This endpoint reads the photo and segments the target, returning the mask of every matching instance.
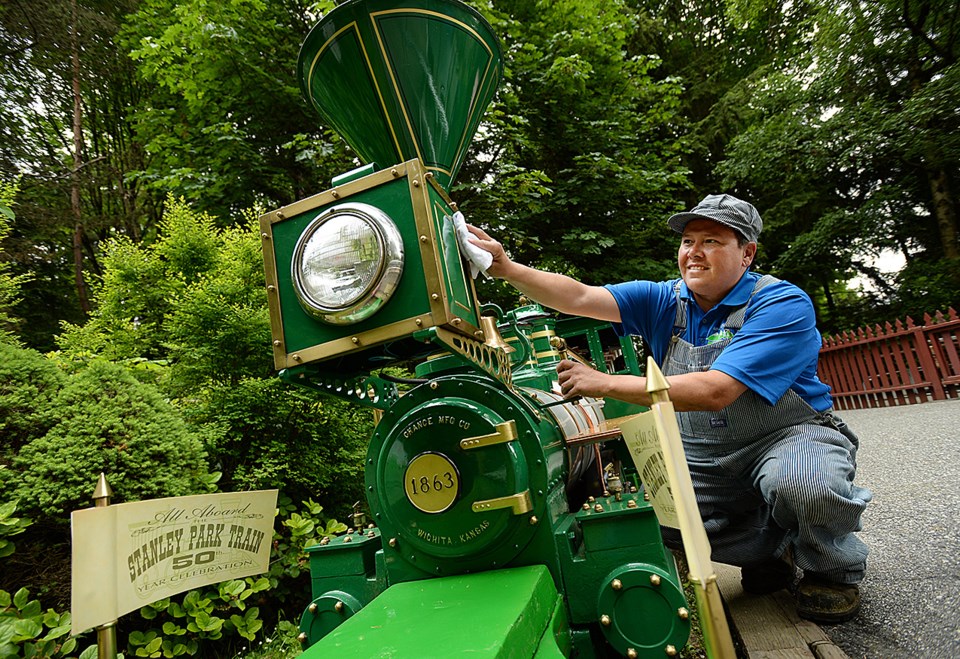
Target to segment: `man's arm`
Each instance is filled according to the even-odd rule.
[[[620,322],[621,318],[618,304],[612,294],[604,287],[590,286],[564,275],[538,270],[512,261],[506,254],[501,244],[479,228],[467,224],[468,229],[474,237],[471,242],[493,255],[493,262],[486,272],[491,276],[504,279],[526,296],[548,307],[564,313],[612,322]]]
[[[474,237],[471,242],[492,254],[493,262],[486,272],[491,276],[504,279],[526,296],[546,306],[564,313],[613,322],[621,322],[619,306],[611,292],[603,287],[589,286],[564,275],[542,271],[514,262],[507,256],[501,244],[481,229],[468,224],[467,228]],[[646,378],[629,375],[610,375],[565,359],[558,366],[559,381],[565,398],[575,396],[608,397],[627,402],[649,405],[653,402],[646,390]],[[719,410],[735,401],[747,388],[736,379],[720,371],[709,371],[668,377],[670,397],[678,411]]]
[[[616,375],[603,373],[587,366],[565,359],[558,366],[558,377],[563,395],[567,398],[574,396],[606,397],[649,406],[653,400],[646,390],[647,378],[630,375]],[[713,370],[672,376],[666,378],[670,385],[669,396],[677,411],[717,411],[733,403],[748,388],[743,383],[720,371]]]

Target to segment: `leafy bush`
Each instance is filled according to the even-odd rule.
[[[55,416],[51,407],[52,401],[66,382],[66,377],[53,362],[35,351],[0,343],[0,465],[8,464],[24,444],[45,434],[54,423]]]
[[[309,569],[306,548],[317,543],[324,537],[333,536],[347,530],[347,526],[333,518],[323,521],[320,515],[324,507],[311,500],[304,501],[302,511],[297,513],[289,498],[284,496],[278,503],[278,513],[285,531],[275,535],[274,549],[277,559],[271,563],[270,574],[271,582],[276,586],[287,578],[296,579]]]
[[[125,237],[109,242],[104,249],[102,281],[94,295],[96,307],[89,320],[82,326],[67,324],[57,342],[68,355],[95,355],[114,361],[134,359],[165,360],[171,365],[171,377],[175,379],[174,395],[180,395],[203,386],[207,380],[231,382],[248,375],[266,376],[272,373],[272,358],[258,223],[250,213],[240,228],[218,231],[211,216],[193,211],[183,200],[168,198],[158,238],[152,244],[137,244]]]
[[[12,554],[15,549],[15,545],[12,540],[7,539],[11,536],[23,533],[33,522],[26,518],[18,518],[13,516],[17,506],[17,501],[10,501],[8,502],[0,503],[0,558],[4,558]]]
[[[18,657],[28,657],[32,659],[56,659],[70,655],[78,646],[78,637],[69,637],[71,622],[70,613],[59,614],[51,608],[44,612],[38,599],[30,599],[30,591],[25,587],[18,589],[13,595],[0,588],[0,657],[11,659]],[[17,505],[16,501],[0,502],[0,558],[5,558],[14,552],[14,544],[6,538],[21,533],[33,523],[31,519],[14,517]],[[86,659],[90,654],[89,648],[82,656]]]
[[[273,369],[269,313],[266,305],[265,280],[258,224],[251,216],[244,227],[218,233],[219,248],[216,259],[202,276],[186,288],[176,301],[164,325],[171,362],[174,394],[181,395],[212,383],[217,385],[234,384],[245,378],[273,377]]]
[[[30,598],[29,589],[21,588],[12,596],[6,591],[0,590],[0,655],[6,659],[21,657],[33,659],[54,659],[70,656],[78,646],[78,639],[69,636],[71,625],[71,613],[59,613],[51,609],[43,611],[39,600]]]
[[[208,216],[194,212],[185,203],[169,199],[160,234],[150,245],[115,240],[103,260],[104,276],[94,295],[96,310],[84,326],[66,326],[56,358],[66,376],[45,407],[47,425],[24,439],[5,476],[0,471],[0,488],[22,498],[22,505],[36,515],[53,515],[65,523],[68,510],[89,505],[92,486],[101,471],[107,473],[117,502],[206,491],[211,480],[204,468],[204,455],[223,475],[219,486],[226,491],[277,487],[283,491],[270,571],[264,578],[236,580],[189,592],[143,609],[141,620],[129,615],[120,622],[127,655],[163,658],[180,656],[231,657],[246,648],[289,648],[293,626],[284,620],[284,603],[293,603],[296,616],[311,596],[305,545],[347,528],[335,520],[319,518],[324,506],[343,515],[363,496],[363,463],[373,419],[368,411],[283,384],[274,374],[258,226],[253,218],[236,229],[218,230]],[[28,547],[66,547],[66,525],[60,523],[30,534]],[[69,565],[63,553],[48,560],[58,563],[26,585],[50,593],[69,592],[64,583],[53,585],[49,575]],[[269,644],[264,624],[277,621]]]
[[[224,474],[221,486],[226,491],[277,487],[294,500],[318,498],[337,515],[345,515],[355,501],[363,498],[363,464],[368,438],[372,430],[372,418],[370,412],[334,399],[322,398],[306,390],[286,385],[277,379],[246,379],[233,386],[224,386],[208,391],[206,400],[189,410],[191,421],[220,426],[224,430],[210,450]]]
[[[91,489],[101,472],[108,474],[117,501],[125,501],[190,494],[204,490],[203,479],[206,473],[204,448],[173,407],[161,397],[154,387],[139,383],[122,366],[96,360],[85,370],[72,376],[53,402],[57,417],[54,424],[46,434],[27,443],[12,461],[6,481],[27,512],[49,516],[66,523],[69,511],[90,506]]]
[[[135,369],[137,379],[154,382],[170,397],[198,436],[203,436],[211,464],[223,473],[222,490],[279,487],[295,500],[317,498],[338,515],[362,497],[362,465],[372,424],[369,412],[281,384],[274,374],[259,227],[253,212],[246,213],[235,229],[220,230],[209,216],[195,211],[183,201],[169,198],[158,238],[147,246],[123,240],[112,242],[104,259],[103,283],[95,292],[96,310],[84,326],[68,326],[60,339],[64,359],[87,359],[92,355],[128,364],[159,365],[151,371]]]
[[[176,599],[167,598],[141,608],[140,613],[143,618],[161,623],[160,629],[153,628],[146,631],[132,631],[127,638],[133,656],[157,658],[162,657],[171,658],[184,655],[196,655],[204,641],[214,641],[222,639],[225,633],[242,637],[251,642],[263,626],[258,607],[247,607],[247,600],[257,593],[270,589],[270,580],[264,577],[232,580],[216,584],[205,590],[195,589]]]
[[[303,647],[298,638],[300,631],[298,625],[286,620],[280,620],[269,637],[265,638],[258,643],[252,643],[249,649],[244,648],[237,654],[235,659],[275,659],[293,659],[303,652]]]

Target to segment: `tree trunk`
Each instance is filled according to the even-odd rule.
[[[830,286],[831,283],[828,277],[821,277],[821,285],[823,290],[826,307],[824,315],[825,315],[833,322],[835,322],[836,316],[836,302]],[[817,321],[819,325],[820,319],[818,316]]]
[[[960,248],[958,248],[957,227],[957,215],[955,202],[950,187],[948,175],[944,167],[927,173],[932,196],[933,208],[942,243],[944,257],[951,259],[960,259]]]
[[[912,13],[909,2],[904,2],[902,15],[904,23],[912,35],[908,65],[908,76],[910,95],[916,97],[933,78],[934,74],[954,63],[955,59],[948,50],[942,49],[931,35],[937,32],[928,33],[927,22],[931,20],[929,3],[921,2]],[[937,225],[944,257],[950,259],[960,259],[960,248],[958,244],[958,223],[956,204],[950,186],[950,180],[947,168],[943,163],[951,161],[943,154],[937,144],[927,136],[922,166],[931,192],[931,207]],[[919,52],[920,43],[934,51],[933,64],[925,63]],[[925,125],[920,127],[925,132],[929,127]]]
[[[81,207],[79,170],[81,165],[83,147],[82,132],[82,115],[78,29],[79,17],[77,0],[71,0],[72,16],[71,44],[73,104],[73,167],[71,175],[71,203],[74,219],[73,247],[75,278],[79,303],[82,311],[87,315],[91,310],[84,278],[82,240],[84,228]]]

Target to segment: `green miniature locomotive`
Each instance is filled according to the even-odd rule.
[[[612,400],[564,400],[556,388],[556,365],[563,357],[580,358],[607,372],[639,373],[636,345],[604,324],[575,318],[558,319],[533,303],[505,312],[491,305],[481,306],[454,231],[455,206],[447,193],[502,75],[502,54],[491,27],[476,11],[455,0],[350,0],[330,12],[313,28],[302,48],[297,70],[305,97],[368,164],[334,179],[329,190],[264,215],[261,221],[275,360],[282,379],[374,409],[379,418],[366,458],[365,485],[371,522],[309,550],[313,596],[300,621],[305,657],[444,656],[523,657],[657,657],[677,655],[689,635],[689,613],[673,558],[662,542],[657,519],[627,466],[617,421],[643,409]],[[384,365],[417,364],[407,392],[400,396],[395,378],[381,374]]]

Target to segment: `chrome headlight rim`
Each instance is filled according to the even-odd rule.
[[[404,264],[404,252],[402,238],[393,219],[379,208],[363,203],[345,203],[329,208],[311,221],[300,236],[295,246],[291,263],[291,273],[294,291],[301,306],[308,315],[323,322],[334,325],[348,325],[357,323],[374,315],[390,298],[399,284]],[[312,237],[328,222],[347,217],[363,222],[374,233],[380,254],[380,262],[374,275],[366,287],[344,304],[327,304],[310,294],[304,280],[302,266],[307,247]]]

